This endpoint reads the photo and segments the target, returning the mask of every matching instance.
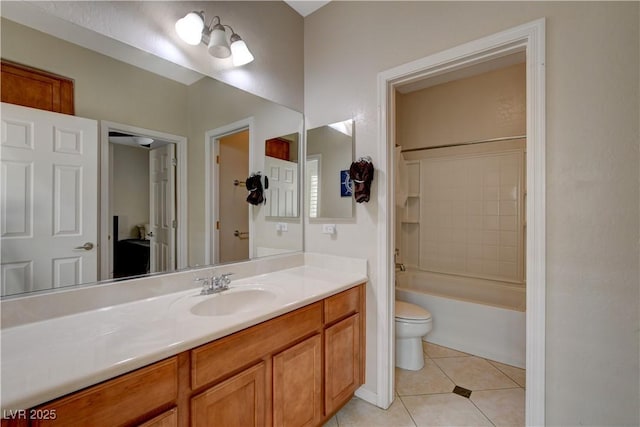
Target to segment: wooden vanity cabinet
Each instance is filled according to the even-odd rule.
[[[50,402],[33,409],[56,414],[53,420],[2,420],[2,426],[130,426],[159,427],[266,426],[287,427],[320,426],[345,404],[364,381],[365,329],[365,285],[361,284],[346,291],[148,366]]]
[[[347,402],[364,382],[365,288],[363,284],[318,302],[192,350],[192,387],[199,390],[207,383],[205,391],[195,395],[191,401],[191,426],[279,426],[291,427],[320,426]],[[264,383],[259,379],[262,375],[266,379]],[[260,399],[264,399],[264,405],[260,405]],[[264,418],[260,413],[264,409]]]
[[[325,322],[324,339],[325,357],[324,361],[325,373],[325,393],[324,397],[325,413],[329,415],[335,413],[351,398],[358,387],[364,383],[365,350],[364,345],[365,318],[364,301],[364,286],[360,286],[325,299]]]
[[[77,426],[108,427],[137,425],[150,419],[175,405],[178,393],[178,371],[177,356],[165,360],[56,400],[33,409],[30,422],[30,426]]]

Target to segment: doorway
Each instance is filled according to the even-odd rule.
[[[245,182],[251,171],[252,147],[252,117],[207,132],[205,138],[206,163],[205,168],[205,232],[207,237],[205,241],[205,259],[212,264],[235,262],[250,259],[252,255],[253,224],[250,207],[246,200],[248,193]]]
[[[397,87],[490,61],[511,54],[524,51],[526,56],[527,84],[526,117],[527,139],[526,179],[527,183],[526,278],[527,285],[526,330],[526,384],[526,421],[528,425],[544,425],[545,283],[545,112],[544,108],[545,90],[544,82],[545,68],[545,20],[540,19],[421,59],[380,73],[378,80],[379,105],[381,109],[379,152],[380,163],[386,167],[388,177],[395,176],[394,156],[395,114],[395,91]],[[379,191],[380,205],[387,207],[379,214],[378,265],[378,280],[385,284],[380,287],[377,311],[382,314],[378,322],[378,406],[388,407],[393,400],[394,368],[394,282],[395,202],[394,179],[387,179]]]
[[[186,138],[179,136],[131,126],[103,121],[101,125],[101,204],[100,217],[101,239],[101,279],[132,277],[150,273],[175,271],[186,266]]]

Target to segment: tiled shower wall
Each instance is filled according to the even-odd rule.
[[[524,283],[524,243],[525,215],[524,140],[506,143],[479,144],[486,146],[453,148],[415,152],[407,163],[409,182],[407,205],[399,211],[402,261],[407,265],[430,271],[505,281],[520,284]]]

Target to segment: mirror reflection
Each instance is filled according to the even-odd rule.
[[[2,59],[69,78],[74,81],[75,115],[55,115],[75,119],[81,117],[93,120],[93,129],[60,133],[65,150],[76,142],[94,146],[96,151],[85,167],[59,168],[58,181],[52,186],[50,169],[42,173],[42,183],[36,164],[33,187],[38,190],[28,195],[16,172],[2,201],[4,215],[32,195],[34,204],[11,218],[39,224],[33,230],[54,237],[55,246],[47,244],[35,234],[28,240],[2,229],[2,296],[151,273],[158,273],[302,250],[302,225],[299,214],[299,188],[282,189],[283,208],[268,205],[252,206],[247,203],[247,188],[233,183],[244,181],[252,173],[270,168],[272,157],[266,155],[265,141],[280,138],[289,142],[289,163],[297,165],[302,114],[207,77],[188,71],[179,77],[168,78],[75,45],[2,17],[1,34]],[[62,233],[51,233],[52,216],[36,218],[42,206],[57,207]],[[3,131],[20,136],[20,127],[12,124],[37,120],[27,116],[10,122],[3,104]],[[15,164],[3,145],[2,158],[3,167]],[[291,172],[281,172],[285,178],[293,174],[293,182],[298,185],[298,167]],[[78,224],[90,234],[80,234],[74,227]],[[58,196],[41,192],[64,189]],[[76,191],[80,188],[93,193],[86,197]],[[57,129],[72,129],[72,124],[62,123]],[[149,54],[139,53],[138,64]],[[241,143],[231,136],[243,136]],[[25,246],[7,245],[9,241]],[[287,220],[285,232],[281,222]]]
[[[353,160],[353,140],[354,130],[353,121],[351,119],[308,130],[306,144],[305,184],[306,204],[308,208],[308,215],[311,220],[339,219],[352,218],[354,205],[352,184],[349,178],[349,168]]]
[[[299,202],[299,185],[298,181],[299,177],[298,159],[299,133],[295,133],[265,140],[265,171],[268,181],[266,208],[266,215],[272,219],[285,218],[298,218]]]

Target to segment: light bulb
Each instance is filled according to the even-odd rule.
[[[184,17],[177,21],[175,25],[176,31],[182,40],[191,45],[197,45],[201,42],[202,36],[202,32],[204,28],[204,22],[202,14],[197,12],[190,12]]]
[[[240,37],[240,36],[235,33],[230,38],[231,42],[231,46],[232,60],[234,66],[241,66],[251,62],[255,59],[249,50],[246,44]]]
[[[232,53],[227,42],[226,37],[226,33],[224,28],[220,23],[214,26],[210,35],[210,38],[208,46],[208,50],[211,55],[217,58],[225,58],[229,57]]]

